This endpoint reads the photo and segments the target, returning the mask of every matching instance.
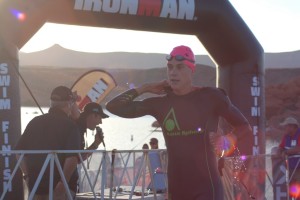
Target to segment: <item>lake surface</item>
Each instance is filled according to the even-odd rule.
[[[110,151],[111,149],[124,150],[141,149],[144,143],[149,143],[150,138],[154,137],[158,138],[159,142],[159,147],[162,149],[166,149],[165,144],[163,136],[160,129],[156,129],[150,125],[156,120],[150,116],[145,116],[140,118],[132,119],[126,119],[118,117],[112,114],[105,110],[104,112],[108,114],[110,117],[102,121],[103,124],[100,125],[104,133],[106,146],[106,150]],[[21,107],[21,127],[23,132],[26,126],[30,120],[36,116],[41,115],[41,111],[37,108],[29,107]],[[272,184],[265,178],[266,183],[265,187],[266,187],[265,191],[266,199],[273,199],[273,195]],[[266,169],[266,173],[268,177],[272,176],[271,156],[265,156]],[[271,148],[278,145],[278,143],[270,141],[266,141],[266,154],[270,154]],[[93,132],[88,130],[87,139],[89,145],[93,142]],[[48,108],[42,108],[44,113],[48,113]],[[102,150],[105,148],[101,144],[98,149]],[[93,159],[93,161],[97,162],[101,159]],[[96,166],[100,166],[98,162]],[[92,169],[92,162],[90,166]]]
[[[106,119],[102,120],[102,124],[100,126],[104,133],[105,138],[106,150],[110,150],[114,149],[121,150],[130,150],[134,149],[136,150],[141,149],[144,143],[149,143],[151,137],[156,137],[159,141],[159,148],[165,149],[165,142],[160,128],[156,129],[157,128],[152,127],[152,123],[156,120],[151,116],[146,116],[138,118],[133,119],[129,119],[121,118],[112,114],[105,110],[104,112],[108,114],[110,117]],[[36,107],[21,107],[21,127],[23,132],[26,126],[30,120],[36,116],[41,115],[40,110]],[[278,146],[278,142],[266,141],[266,152],[268,155],[271,151],[271,147]],[[88,131],[87,138],[88,145],[93,142],[94,134],[92,131]],[[46,108],[42,108],[43,112],[47,113],[49,108],[44,107]],[[104,147],[100,144],[99,149],[104,149]]]

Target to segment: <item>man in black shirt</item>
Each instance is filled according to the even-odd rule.
[[[54,89],[51,94],[51,105],[48,113],[34,118],[28,124],[24,132],[18,142],[15,148],[17,150],[80,150],[80,135],[76,124],[70,118],[71,112],[74,108],[76,99],[70,89],[64,86],[59,86]],[[31,192],[40,172],[47,155],[43,154],[27,154],[24,158],[21,167],[24,177],[28,177],[28,187]],[[78,160],[76,154],[65,153],[67,154],[57,154],[64,173],[67,182],[68,182],[77,165]],[[49,169],[46,169],[34,197],[35,200],[39,200],[48,199],[49,191],[49,182],[50,178]],[[54,195],[55,199],[65,199],[66,195],[66,191],[61,178],[56,167],[55,166],[53,179],[54,181]]]
[[[82,146],[84,150],[85,145],[83,135],[84,137],[84,133],[86,133],[87,129],[91,130],[95,130],[98,125],[102,123],[102,119],[108,118],[109,116],[103,112],[102,106],[97,103],[93,102],[92,102],[90,103],[89,103],[85,106],[83,111],[80,115],[80,116],[76,121],[80,131],[80,135],[82,136]],[[90,150],[97,149],[99,145],[103,142],[103,137],[102,133],[99,132],[103,131],[98,127],[99,133],[98,130],[94,140],[94,141],[91,146],[90,146],[85,149]]]
[[[102,107],[98,103],[92,102],[87,104],[84,108],[83,112],[81,113],[79,117],[76,121],[76,123],[79,129],[81,141],[81,150],[96,150],[102,142],[104,146],[103,138],[104,138],[102,130],[99,126],[98,131],[97,130],[94,138],[94,141],[90,146],[86,147],[84,136],[84,135],[87,131],[87,129],[91,130],[95,130],[97,125],[102,124],[102,119],[108,118],[109,116],[104,113]],[[75,192],[77,191],[78,173],[76,170],[69,181],[69,186],[71,190]],[[83,160],[87,159],[91,154],[92,153],[83,153],[82,156]]]

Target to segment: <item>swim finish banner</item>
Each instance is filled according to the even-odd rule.
[[[79,107],[81,111],[87,103],[92,102],[100,103],[105,97],[106,95],[110,93],[112,89],[114,89],[117,85],[115,81],[111,75],[107,72],[102,70],[94,70],[86,73],[79,78],[74,84],[71,88],[72,91],[77,93],[81,98],[79,102],[77,102],[77,103]]]

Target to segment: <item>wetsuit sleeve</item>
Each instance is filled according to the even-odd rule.
[[[134,101],[134,100],[138,95],[137,91],[135,89],[131,89],[117,96],[106,104],[106,109],[110,112],[121,117],[128,118],[134,118],[143,116],[147,114],[148,113],[148,109],[145,105],[143,101]]]
[[[217,96],[218,101],[217,104],[217,111],[219,114],[221,116],[233,126],[235,127],[243,125],[247,125],[249,124],[247,119],[244,116],[239,110],[239,109],[234,106],[231,102],[229,98],[226,94],[224,90],[218,89]]]
[[[219,91],[218,96],[219,94],[218,111],[220,116],[221,116],[234,128],[232,132],[237,138],[238,142],[246,142],[246,140],[248,144],[253,143],[252,134],[250,125],[248,121],[245,117],[239,110],[239,109],[234,106],[224,91],[220,90]]]
[[[230,104],[229,103],[228,107],[225,112],[221,113],[221,116],[225,118],[231,125],[235,127],[243,125],[247,125],[249,124],[247,119],[244,116],[234,105]]]

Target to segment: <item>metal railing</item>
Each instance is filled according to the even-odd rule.
[[[64,176],[62,167],[58,157],[61,154],[77,153],[79,161],[78,167],[79,177],[79,188],[76,199],[85,199],[87,196],[92,199],[118,199],[119,196],[127,196],[127,199],[132,199],[138,196],[142,199],[146,198],[155,199],[165,199],[168,184],[166,176],[167,170],[167,161],[166,150],[141,150],[119,151],[85,150],[77,151],[63,150],[65,151],[0,151],[0,155],[5,156],[10,155],[12,160],[16,158],[16,154],[20,155],[16,163],[12,168],[12,172],[0,195],[0,200],[5,200],[6,195],[10,192],[9,187],[16,176],[22,161],[27,154],[45,154],[45,160],[32,189],[26,198],[32,200],[47,168],[50,168],[49,191],[49,199],[53,199],[54,178],[53,180],[54,168],[56,167],[63,183],[65,187],[68,199],[73,199],[68,184]],[[251,196],[257,199],[279,199],[275,196],[281,195],[282,200],[286,195],[286,199],[290,199],[289,192],[289,186],[291,179],[295,173],[287,170],[288,157],[283,158],[276,155],[266,154],[265,155],[245,156],[241,157],[247,168],[245,173],[238,171],[241,175],[237,176],[237,174],[234,158],[229,157],[225,159],[222,180],[224,187],[226,200],[236,199],[237,194],[247,200]],[[93,153],[88,159],[84,160],[83,157],[87,153]],[[153,152],[158,156],[152,157]],[[300,165],[300,160],[297,164]],[[282,182],[284,178],[285,182]]]
[[[78,164],[79,178],[79,194],[91,194],[94,199],[117,199],[118,191],[126,192],[131,200],[134,194],[143,197],[152,193],[154,199],[159,199],[156,189],[148,190],[147,184],[154,188],[155,186],[153,181],[156,175],[155,169],[151,169],[151,166],[149,158],[149,153],[165,154],[165,150],[153,150],[133,151],[112,151],[90,150],[83,150],[73,151],[69,150],[47,151],[23,151],[0,151],[0,154],[5,155],[15,156],[16,154],[20,155],[12,171],[10,178],[4,186],[2,194],[0,196],[0,200],[4,200],[6,195],[9,191],[9,187],[14,179],[24,157],[28,154],[45,154],[45,160],[34,185],[28,196],[28,200],[32,200],[47,168],[49,166],[50,170],[49,191],[49,199],[53,199],[53,183],[54,167],[57,167],[60,177],[65,187],[68,199],[72,199],[71,193],[69,189],[68,184],[65,178],[61,164],[58,158],[58,154],[73,154],[77,152],[80,164]],[[85,156],[88,152],[93,154],[87,160],[83,160],[83,153]],[[143,183],[138,189],[138,195],[136,190],[141,178]],[[121,189],[123,186],[127,186],[131,188],[130,190]],[[165,163],[165,160],[160,159],[158,164]],[[140,163],[133,162],[139,158]],[[165,182],[166,184],[166,176],[164,175]]]

